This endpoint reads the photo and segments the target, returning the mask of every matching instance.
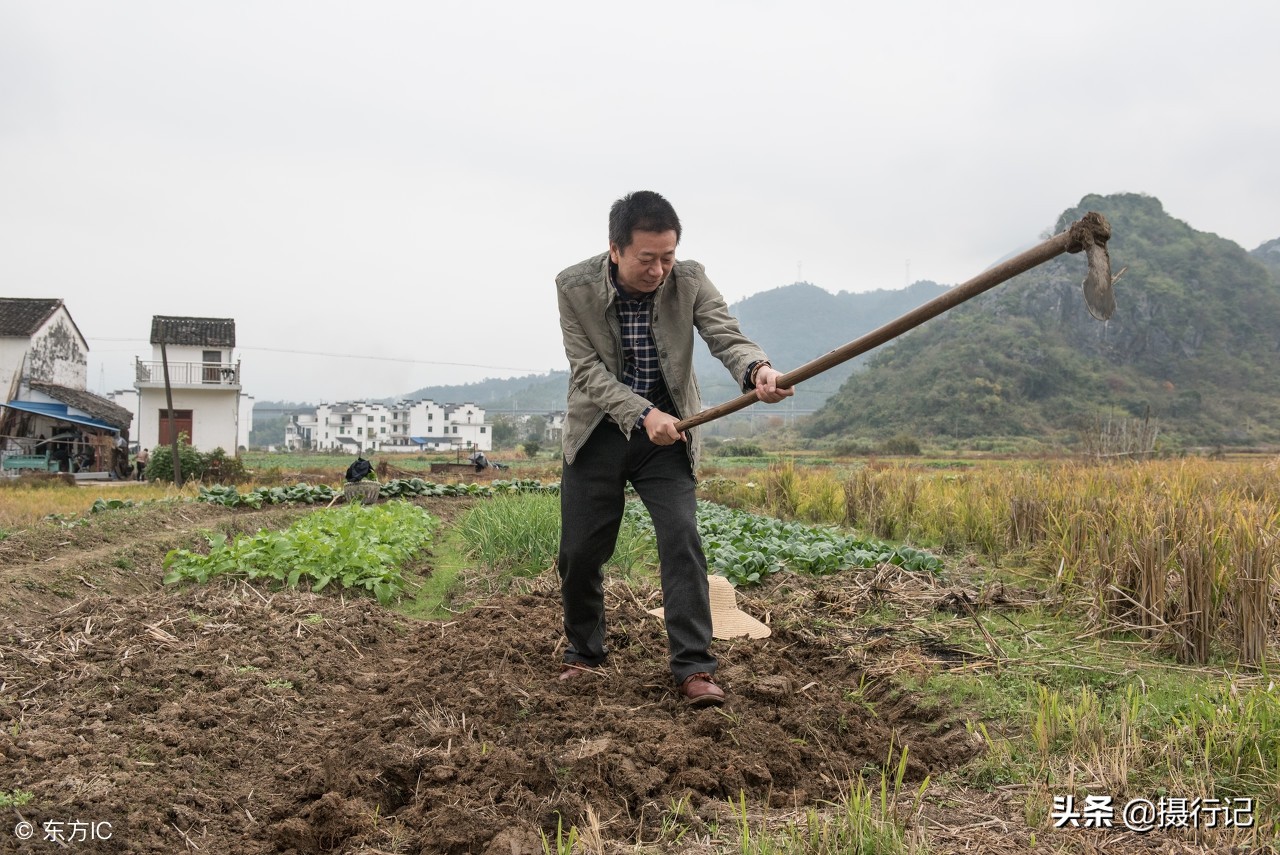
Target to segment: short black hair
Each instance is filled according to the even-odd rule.
[[[675,230],[678,245],[681,236],[682,228],[678,217],[672,205],[661,195],[652,191],[636,191],[621,198],[612,205],[609,216],[609,243],[623,251],[632,241],[633,230],[638,230],[660,233]]]

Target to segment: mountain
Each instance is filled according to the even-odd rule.
[[[834,294],[808,282],[799,282],[755,294],[730,305],[730,312],[739,320],[744,332],[765,350],[774,366],[784,373],[812,360],[876,328],[945,292],[947,287],[928,281],[919,281],[903,289],[852,293],[844,291]],[[722,365],[712,356],[700,338],[695,338],[695,366],[705,407],[738,397],[741,391]],[[833,369],[796,387],[795,406],[800,409],[817,408],[865,361],[861,357]]]
[[[410,400],[428,399],[443,403],[474,403],[494,411],[510,410],[523,411],[551,411],[564,409],[568,385],[568,371],[552,371],[546,374],[533,374],[512,378],[489,379],[467,384],[422,387],[401,397]]]
[[[1263,244],[1251,251],[1250,255],[1267,267],[1275,281],[1280,282],[1280,238],[1276,238]]]
[[[1063,255],[933,320],[877,353],[865,371],[854,374],[805,426],[807,435],[883,437],[899,433],[955,438],[1027,436],[1070,444],[1097,418],[1157,419],[1163,437],[1192,444],[1280,442],[1280,373],[1275,370],[1280,344],[1280,278],[1269,275],[1263,262],[1234,243],[1170,217],[1156,198],[1140,195],[1085,196],[1078,207],[1064,212],[1052,232],[1060,232],[1090,209],[1101,212],[1111,221],[1113,273],[1125,272],[1116,283],[1117,310],[1106,324],[1089,317],[1079,290],[1086,269],[1082,255]],[[1273,244],[1255,250],[1272,259]]]

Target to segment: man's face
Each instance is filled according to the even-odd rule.
[[[624,249],[619,249],[616,244],[610,244],[610,258],[617,267],[618,284],[630,295],[637,296],[653,293],[666,278],[674,264],[677,241],[676,231],[657,232],[633,230],[631,243]]]

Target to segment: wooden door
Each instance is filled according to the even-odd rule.
[[[186,434],[188,444],[194,444],[193,429],[193,411],[189,409],[185,410],[174,410],[175,428],[179,434]],[[168,409],[159,409],[159,445],[168,445],[172,442],[169,430]]]

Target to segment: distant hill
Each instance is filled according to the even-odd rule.
[[[852,293],[843,291],[834,294],[808,282],[799,282],[755,294],[732,304],[729,311],[739,320],[745,333],[765,350],[774,366],[784,372],[810,361],[876,328],[945,292],[947,287],[928,281],[919,281],[904,289]],[[695,336],[695,366],[705,406],[710,406],[737,397],[741,392],[723,366],[712,356],[701,339]],[[836,368],[799,386],[796,391],[796,408],[817,408],[864,362],[859,358]]]
[[[1115,272],[1128,268],[1116,285],[1117,311],[1107,324],[1088,317],[1079,288],[1086,268],[1082,256],[1064,255],[931,321],[877,354],[863,372],[853,375],[809,422],[805,432],[814,437],[849,435],[880,437],[901,433],[936,437],[1031,436],[1070,442],[1096,417],[1157,418],[1164,436],[1193,444],[1280,442],[1280,372],[1275,371],[1280,344],[1280,278],[1270,276],[1257,255],[1271,260],[1275,241],[1250,254],[1233,242],[1197,230],[1169,216],[1155,197],[1123,194],[1085,197],[1077,208],[1064,212],[1053,230],[1059,232],[1090,209],[1104,213],[1112,224],[1111,253]]]
[[[1263,244],[1251,251],[1250,255],[1262,263],[1270,272],[1272,277],[1275,281],[1280,282],[1280,238],[1276,238]]]
[[[552,371],[545,374],[533,374],[512,378],[488,379],[469,384],[428,386],[407,393],[402,398],[412,400],[430,399],[442,403],[474,403],[492,410],[523,410],[552,411],[564,408],[568,385],[568,371]]]

